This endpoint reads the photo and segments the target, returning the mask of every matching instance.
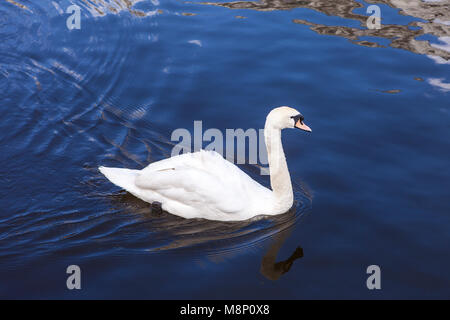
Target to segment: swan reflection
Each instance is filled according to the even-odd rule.
[[[301,247],[297,247],[291,255],[285,260],[277,262],[277,256],[281,248],[286,240],[290,235],[292,231],[292,227],[291,229],[285,230],[277,234],[273,238],[273,242],[269,249],[263,258],[261,262],[261,266],[260,271],[263,276],[270,280],[275,281],[279,279],[282,275],[288,272],[291,268],[295,260],[299,259],[303,257],[303,250]]]
[[[122,243],[122,246],[133,248],[137,245],[141,247],[145,241],[147,247],[145,251],[152,253],[177,251],[200,253],[211,261],[218,262],[225,261],[232,257],[249,251],[256,247],[260,247],[267,241],[271,241],[268,251],[264,255],[261,261],[260,273],[269,280],[277,280],[284,274],[290,270],[295,260],[303,257],[303,251],[302,247],[297,247],[287,259],[280,261],[276,261],[279,251],[295,227],[295,223],[308,207],[307,201],[303,203],[296,203],[293,208],[284,214],[268,217],[260,217],[246,221],[231,222],[213,221],[201,219],[184,219],[165,212],[158,213],[152,212],[151,205],[126,192],[109,196],[114,207],[124,214],[131,214],[139,219],[129,226],[133,233],[126,236],[130,244]],[[142,236],[136,238],[137,244],[132,240],[132,234],[148,234],[144,240]]]

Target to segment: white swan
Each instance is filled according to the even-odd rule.
[[[275,215],[287,212],[293,206],[293,190],[281,140],[281,130],[285,128],[298,128],[305,131],[311,132],[310,128],[303,122],[304,118],[298,111],[289,107],[279,107],[272,110],[267,116],[264,130],[270,173],[271,190],[261,185],[250,177],[235,165],[225,159],[215,151],[202,151],[179,155],[153,163],[141,170],[100,167],[99,170],[114,184],[126,190],[135,196],[147,202],[160,202],[162,209],[172,214],[186,218],[202,218],[210,220],[229,221],[246,220],[258,215]]]

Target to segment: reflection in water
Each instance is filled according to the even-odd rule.
[[[308,200],[303,203],[298,203],[288,212],[282,215],[267,217],[257,217],[248,221],[229,222],[215,221],[200,219],[184,219],[166,212],[158,213],[152,212],[151,206],[147,203],[126,192],[110,196],[111,202],[118,211],[124,213],[131,213],[142,217],[132,224],[126,226],[133,229],[133,233],[145,233],[150,240],[145,241],[141,238],[139,239],[140,245],[146,242],[148,247],[143,250],[150,253],[171,252],[176,249],[177,254],[189,252],[200,252],[203,257],[205,253],[209,260],[219,263],[227,260],[241,253],[246,252],[269,238],[272,243],[261,262],[260,273],[268,279],[275,281],[290,270],[295,260],[303,257],[303,251],[302,247],[297,247],[288,259],[276,262],[279,251],[286,240],[291,234],[300,215],[304,213],[308,206]],[[134,248],[134,244],[121,242],[122,247]],[[101,236],[96,240],[102,240]],[[111,234],[105,235],[110,238]]]
[[[278,280],[281,276],[289,271],[293,264],[295,260],[303,257],[303,250],[301,247],[297,247],[290,257],[284,261],[276,262],[277,255],[283,244],[290,235],[292,231],[292,228],[280,232],[273,237],[273,243],[263,258],[261,263],[261,267],[260,271],[267,279],[272,280]]]
[[[215,221],[200,219],[184,219],[166,212],[158,213],[152,212],[151,206],[147,203],[126,192],[110,196],[111,203],[122,213],[128,212],[139,215],[141,219],[132,226],[135,232],[139,232],[138,226],[145,225],[145,232],[151,235],[152,241],[152,246],[144,250],[151,253],[162,252],[169,252],[175,249],[177,253],[190,251],[205,252],[209,260],[219,263],[248,250],[269,238],[272,243],[261,262],[260,273],[268,279],[275,281],[290,270],[295,260],[303,257],[303,249],[298,246],[287,260],[277,262],[277,256],[283,244],[291,234],[299,217],[307,210],[308,200],[303,203],[298,203],[288,212],[279,216],[261,217],[245,221],[231,222]],[[128,245],[122,243],[123,247]]]
[[[199,219],[185,219],[163,211],[160,215],[152,212],[150,205],[126,192],[109,196],[114,208],[121,212],[141,216],[136,222],[135,228],[145,225],[147,234],[151,234],[152,244],[144,250],[151,253],[178,249],[201,249],[201,253],[207,251],[207,255],[211,260],[219,261],[243,251],[273,236],[275,242],[263,260],[264,269],[267,274],[280,273],[280,275],[288,271],[293,261],[299,257],[300,252],[297,250],[295,254],[286,261],[275,264],[276,255],[281,246],[288,236],[299,217],[305,212],[309,205],[308,200],[297,202],[291,210],[284,214],[267,217],[260,216],[246,221],[228,222]],[[273,259],[273,265],[269,265]],[[278,278],[268,276],[268,278]]]
[[[263,0],[259,1],[241,1],[220,3],[202,2],[204,4],[226,7],[232,9],[251,9],[260,11],[287,10],[298,8],[307,8],[329,15],[359,21],[362,28],[343,26],[330,26],[300,19],[296,19],[292,22],[309,26],[311,30],[323,35],[332,35],[347,38],[355,44],[372,47],[383,47],[383,45],[362,39],[362,37],[374,37],[388,39],[391,47],[403,49],[416,53],[431,56],[437,63],[446,63],[450,58],[450,51],[447,46],[432,44],[425,40],[417,40],[418,37],[428,34],[439,38],[441,42],[447,43],[446,39],[450,36],[450,5],[448,1],[430,2],[399,0],[367,0],[368,3],[385,4],[393,8],[401,9],[400,14],[411,17],[425,20],[425,22],[419,21],[412,22],[407,25],[382,25],[381,29],[370,30],[366,28],[367,15],[354,13],[354,9],[364,8],[364,5],[353,0],[338,0],[334,1],[322,0],[312,0],[308,1],[300,0],[283,1],[277,0]]]
[[[161,14],[162,10],[158,9],[147,11],[139,10],[134,8],[135,5],[139,3],[144,2],[144,0],[79,0],[74,3],[79,5],[88,11],[93,17],[104,16],[110,13],[114,14],[118,14],[123,11],[127,11],[131,14],[135,16],[140,17],[152,16],[156,14]],[[18,7],[29,11],[34,12],[26,6],[16,1],[12,0],[5,0],[8,2]],[[54,7],[61,15],[66,14],[62,7],[58,3],[53,1],[52,3]],[[159,1],[151,1],[152,5],[155,7],[159,5]]]
[[[286,99],[316,106],[310,110],[321,132],[312,139],[309,156],[290,164],[294,172],[303,172],[321,196],[318,202],[322,226],[309,234],[325,250],[317,253],[339,269],[343,297],[353,297],[355,293],[344,282],[355,277],[351,267],[373,255],[394,264],[400,277],[388,294],[395,297],[445,296],[450,279],[440,270],[449,263],[438,259],[446,257],[448,197],[441,188],[448,157],[447,96],[438,92],[428,95],[415,80],[450,89],[441,69],[432,67],[430,59],[414,59],[419,64],[408,70],[408,50],[364,50],[370,54],[332,64],[321,63],[329,54],[323,50],[328,38],[291,21],[295,18],[331,25],[326,14],[348,18],[333,20],[333,24],[360,28],[365,8],[355,1],[253,1],[245,4],[263,4],[273,8],[306,6],[302,9],[275,13],[285,23],[274,29],[263,12],[239,11],[203,5],[194,18],[179,13],[196,11],[198,7],[182,1],[87,0],[59,1],[0,0],[0,43],[1,157],[0,178],[3,184],[0,218],[0,295],[9,298],[73,298],[73,292],[61,290],[61,274],[70,263],[84,265],[94,281],[82,293],[83,297],[180,298],[189,296],[218,298],[243,297],[276,298],[280,292],[291,293],[295,299],[310,294],[320,298],[336,297],[327,285],[335,274],[294,260],[301,256],[297,232],[282,247],[283,234],[311,205],[304,192],[295,196],[299,203],[294,214],[236,224],[185,220],[172,215],[151,213],[148,204],[114,189],[95,169],[100,160],[116,166],[141,168],[148,163],[171,156],[170,132],[177,127],[191,128],[192,120],[202,118],[211,126],[227,127],[230,111],[236,100],[242,106],[232,118],[244,125],[259,114],[263,105]],[[442,2],[428,3],[404,1],[396,4],[411,2],[402,14],[426,18],[418,22],[423,30],[401,27],[393,29],[392,41],[406,39],[398,45],[418,43],[420,33],[435,35],[445,42],[449,11]],[[390,67],[398,71],[389,88],[402,90],[402,96],[388,104],[389,96],[368,95],[365,89],[383,81]],[[66,28],[66,7],[72,3],[82,6],[82,30],[71,31]],[[334,238],[338,227],[345,249],[356,258],[343,262],[334,248],[326,248],[327,240]],[[380,51],[387,64],[362,85],[378,64],[357,69]],[[354,93],[350,99],[330,104],[341,96],[314,95],[325,87]],[[290,268],[289,274],[276,283],[277,290],[261,290],[261,274],[275,280]],[[438,61],[443,63],[447,46],[422,42]],[[299,78],[297,64],[305,45],[310,46],[311,63],[299,64],[306,67]],[[311,42],[302,46],[282,36],[292,32],[311,37]],[[334,118],[338,106],[346,124],[340,135],[327,133],[341,126]],[[336,54],[359,48],[350,42],[334,37],[344,50]],[[385,119],[382,129],[366,125],[381,114]],[[150,13],[162,8],[166,14],[142,18],[134,10]],[[299,84],[310,84],[311,98],[301,96]],[[402,253],[375,249],[386,247],[395,240]],[[270,42],[275,53],[289,47],[278,59],[264,48]],[[345,82],[322,76],[324,72],[347,78]],[[261,250],[268,241],[275,241],[265,257]],[[417,249],[426,254],[420,263],[413,257]],[[262,181],[258,168],[244,168]],[[345,27],[335,27],[336,35],[347,36]],[[310,281],[320,276],[328,277],[321,285]],[[379,153],[373,148],[384,141],[388,142]],[[402,271],[402,262],[412,266],[407,274]],[[364,243],[352,243],[353,239],[364,237]],[[306,283],[302,289],[296,285],[300,278]],[[220,10],[228,19],[216,19]],[[301,268],[308,277],[298,277]],[[377,109],[366,105],[368,98]],[[354,228],[354,223],[371,228]],[[392,215],[377,213],[387,209]]]
[[[146,11],[134,9],[135,5],[144,1],[145,0],[103,0],[99,1],[95,0],[83,0],[79,3],[90,12],[92,16],[103,16],[108,13],[117,14],[121,12],[126,10],[130,13],[136,16],[140,17],[151,16],[162,12],[157,9],[150,11]],[[152,1],[152,4],[155,5],[159,4],[158,2]]]
[[[25,10],[31,11],[28,7],[24,5],[13,0],[5,0],[8,2],[14,5],[16,5],[16,6]]]
[[[450,83],[447,83],[442,80],[443,79],[430,78],[429,80],[428,78],[428,83],[429,83],[434,86],[438,88],[442,91],[445,92],[449,92],[450,90]]]

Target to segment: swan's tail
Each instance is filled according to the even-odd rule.
[[[115,168],[105,167],[101,166],[103,167],[99,167],[99,171],[108,179],[114,184],[118,186],[135,195],[139,194],[139,191],[135,184],[135,179],[138,174],[140,170],[136,170],[121,168]]]

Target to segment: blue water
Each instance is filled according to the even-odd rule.
[[[364,25],[366,1],[262,1],[220,6],[176,1],[56,1],[0,0],[0,209],[0,298],[220,298],[224,299],[391,298],[450,298],[450,169],[450,51],[434,47],[450,36],[450,26],[433,21],[430,16],[444,20],[449,11],[447,2],[420,3],[416,12],[402,12],[388,1],[378,1],[386,22],[380,30],[368,32]],[[271,107],[289,104],[302,112],[313,131],[309,136],[292,130],[283,133],[283,142],[294,186],[296,203],[292,211],[271,219],[233,223],[187,220],[164,213],[158,216],[150,212],[149,206],[111,184],[96,170],[99,165],[138,168],[171,155],[171,132],[180,127],[193,132],[195,120],[203,120],[203,128],[261,128]],[[77,264],[82,269],[82,290],[66,289],[66,267]],[[382,290],[367,290],[367,267],[374,264],[381,267]],[[68,30],[66,10],[73,2],[81,7],[81,29]],[[270,183],[253,164],[240,167],[265,186]]]

